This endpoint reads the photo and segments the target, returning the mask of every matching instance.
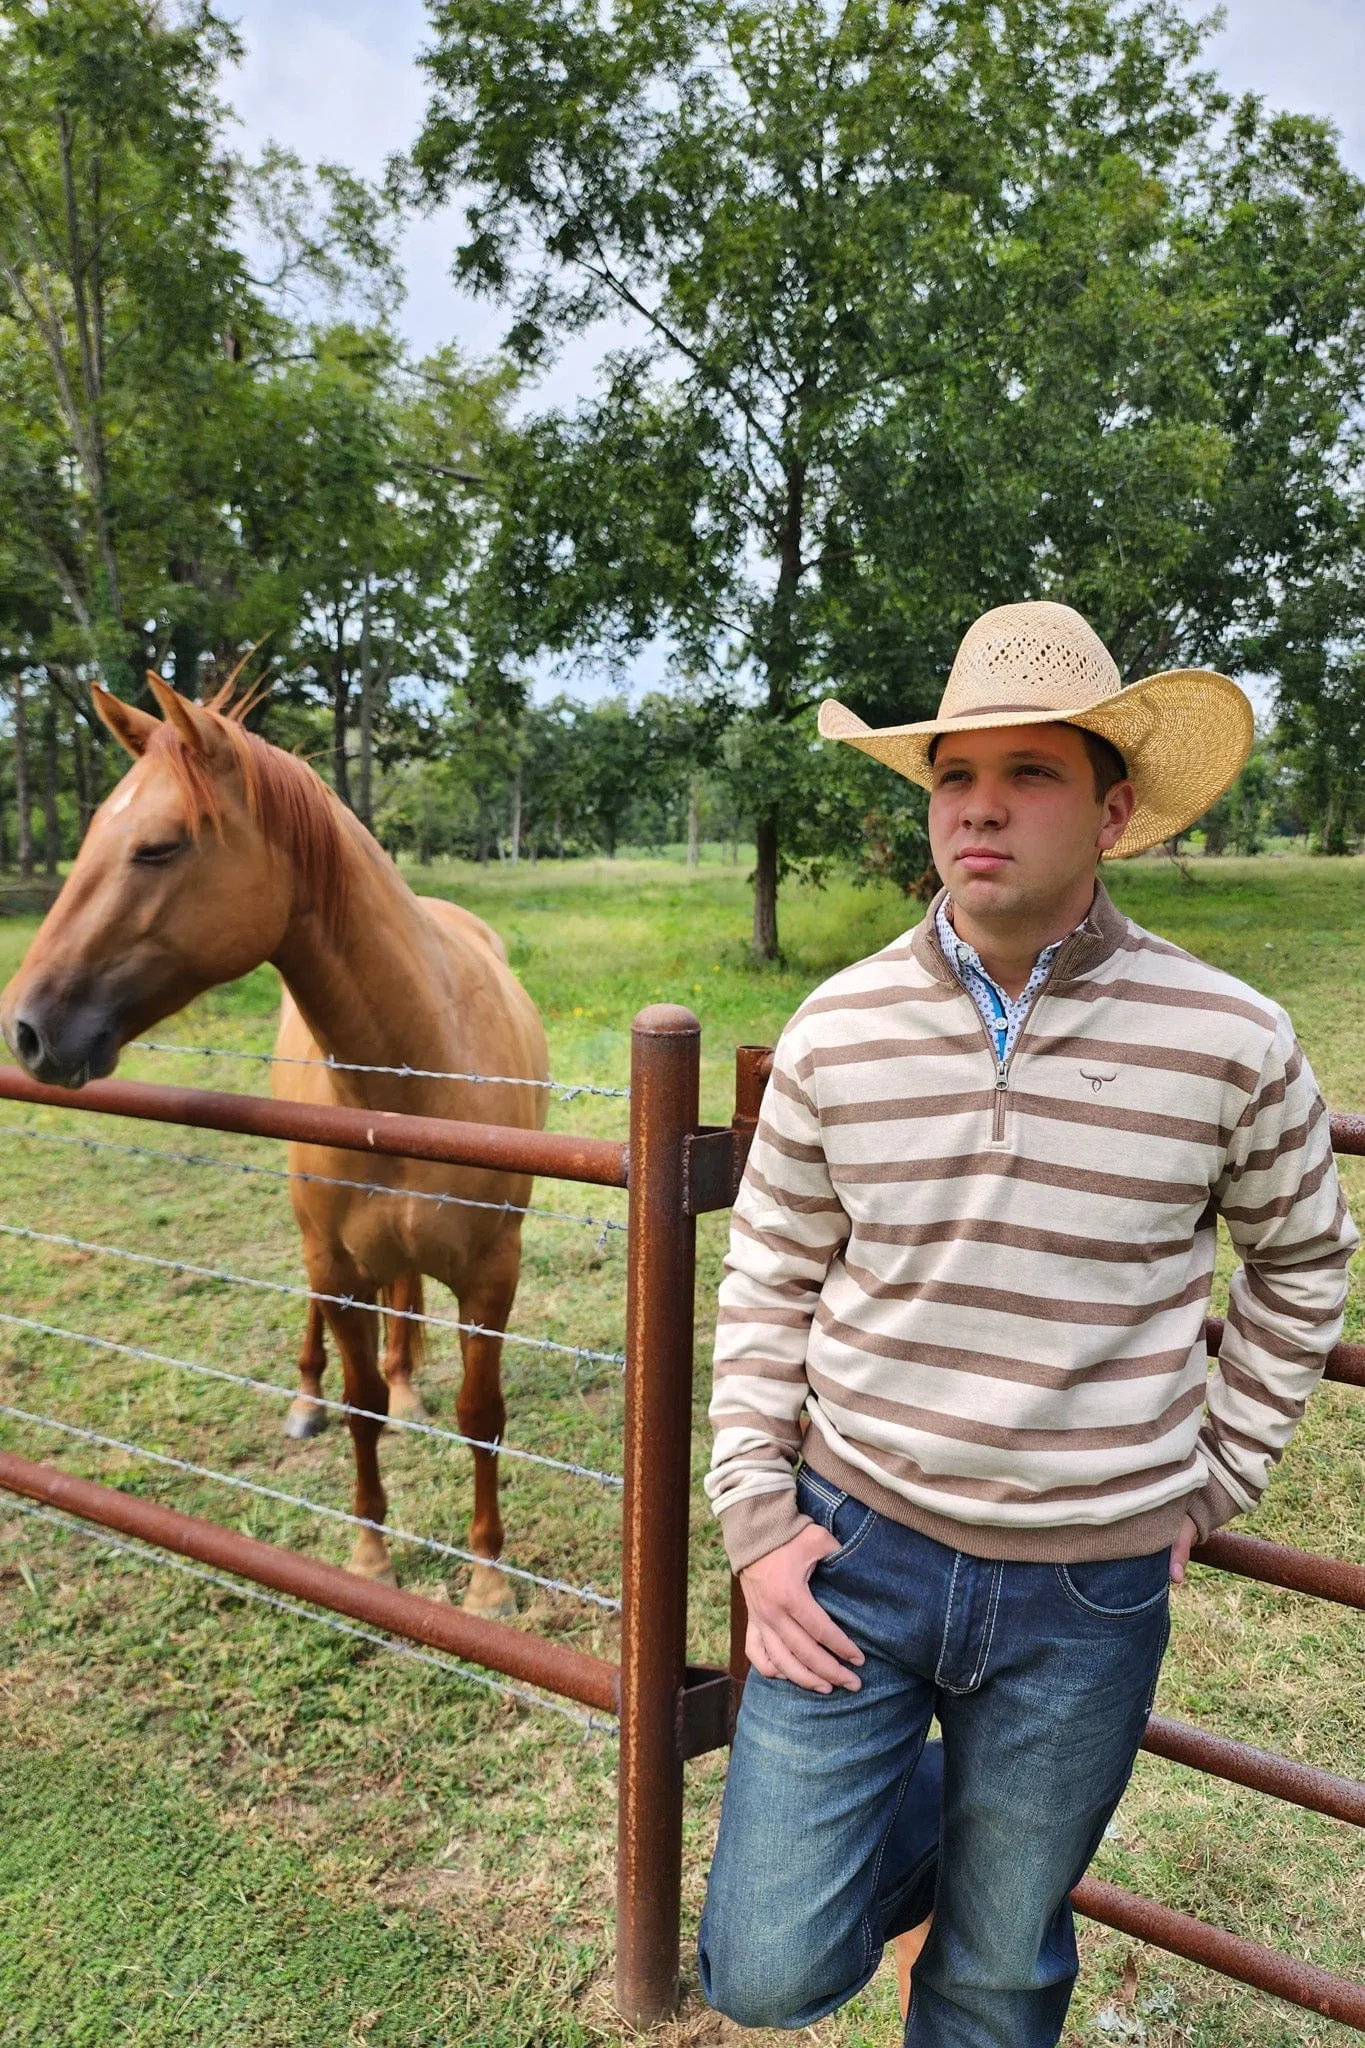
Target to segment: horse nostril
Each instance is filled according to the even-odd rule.
[[[28,1067],[40,1057],[42,1049],[41,1039],[36,1029],[26,1019],[17,1019],[15,1027],[14,1048],[20,1060]]]

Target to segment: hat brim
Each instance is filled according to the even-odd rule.
[[[1135,791],[1136,806],[1123,836],[1105,857],[1113,860],[1139,853],[1184,831],[1215,803],[1242,771],[1254,741],[1254,718],[1248,698],[1232,680],[1214,671],[1181,669],[1147,677],[1090,705],[1070,709],[1010,710],[873,729],[839,701],[827,698],[820,708],[818,726],[821,736],[854,746],[927,790],[933,786],[929,750],[934,738],[950,733],[1058,723],[1082,727],[1111,742],[1123,756]]]

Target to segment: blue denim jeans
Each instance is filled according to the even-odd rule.
[[[800,1506],[840,1541],[810,1582],[816,1598],[864,1652],[860,1691],[819,1694],[751,1672],[744,1692],[699,1944],[702,1988],[711,2004],[743,2025],[804,2028],[842,2004],[873,1976],[885,1941],[934,1914],[933,1929],[916,1968],[904,2048],[1056,2048],[1078,1967],[1068,1894],[1085,1870],[1126,1785],[1151,1707],[1168,1633],[1168,1553],[1072,1566],[979,1560],[902,1527],[804,1470],[797,1479]],[[943,1743],[925,1744],[935,1714]]]

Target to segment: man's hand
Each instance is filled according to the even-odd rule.
[[[1191,1550],[1199,1540],[1199,1530],[1193,1518],[1187,1515],[1184,1520],[1170,1557],[1169,1575],[1172,1582],[1180,1586],[1184,1581]]]
[[[752,1665],[766,1678],[782,1677],[808,1690],[828,1694],[836,1685],[854,1692],[860,1689],[860,1679],[845,1666],[863,1664],[863,1653],[826,1614],[809,1591],[809,1580],[819,1560],[841,1547],[832,1533],[813,1522],[788,1542],[741,1571],[740,1577],[748,1611],[746,1651]]]

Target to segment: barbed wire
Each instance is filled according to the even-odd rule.
[[[367,1518],[235,1475],[229,1475],[145,1446],[1,1402],[0,1413],[31,1425],[51,1429],[102,1448],[109,1449],[349,1525],[370,1530],[384,1538],[403,1542],[474,1565],[491,1565],[511,1576],[612,1612],[621,1612],[621,1601],[589,1587],[581,1587],[515,1566],[502,1559],[491,1560],[449,1543]]]
[[[41,1231],[0,1221],[0,1233],[17,1239],[50,1244],[208,1280],[364,1312],[433,1327],[452,1329],[463,1333],[490,1337],[526,1348],[573,1357],[576,1362],[611,1364],[624,1369],[624,1353],[600,1351],[447,1317],[366,1301],[352,1295],[339,1295],[160,1256],[84,1240],[67,1233]]]
[[[171,1163],[284,1181],[295,1181],[417,1201],[534,1217],[592,1227],[602,1232],[602,1249],[608,1232],[626,1233],[627,1225],[618,1219],[597,1217],[581,1212],[560,1212],[541,1206],[486,1201],[444,1193],[263,1166],[209,1155],[198,1155],[61,1133],[40,1131],[31,1126],[0,1123],[0,1132],[31,1142],[78,1147],[90,1151]]]
[[[335,1071],[389,1076],[408,1079],[425,1078],[480,1084],[524,1086],[553,1092],[568,1103],[583,1095],[629,1100],[630,1088],[605,1086],[586,1082],[570,1084],[551,1079],[417,1068],[405,1063],[397,1066],[340,1061],[330,1056],[319,1059],[152,1040],[130,1041],[130,1049],[212,1058],[329,1069]]]
[[[529,1707],[549,1712],[584,1728],[586,1732],[611,1738],[619,1732],[615,1720],[584,1713],[560,1701],[502,1682],[453,1659],[274,1594],[253,1585],[191,1563],[159,1548],[130,1541],[16,1497],[6,1503],[22,1514],[126,1556],[145,1566],[159,1565],[243,1599],[273,1608],[294,1618],[306,1620],[440,1671],[458,1681],[478,1686]]]
[[[616,1489],[623,1487],[621,1476],[512,1446],[499,1439],[479,1440],[426,1420],[393,1416],[255,1378],[159,1352],[149,1348],[70,1329],[9,1312],[0,1312],[0,1323],[53,1338],[138,1359],[261,1394],[300,1400],[320,1409],[384,1423],[388,1427],[405,1430],[582,1478]]]

